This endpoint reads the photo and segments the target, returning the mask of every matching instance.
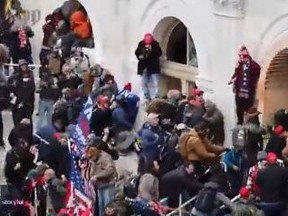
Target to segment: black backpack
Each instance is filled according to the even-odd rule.
[[[197,199],[195,203],[195,207],[197,210],[203,212],[201,213],[209,214],[214,210],[215,206],[215,202],[217,191],[213,189],[209,188],[203,188],[199,193]]]
[[[131,199],[135,199],[137,197],[138,193],[138,189],[140,178],[140,176],[135,176],[131,178],[128,180],[129,181],[125,183],[124,188],[124,195],[129,198]]]

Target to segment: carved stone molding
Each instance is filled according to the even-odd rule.
[[[211,0],[213,3],[213,12],[215,15],[222,16],[238,18],[244,18],[245,16],[245,0]]]

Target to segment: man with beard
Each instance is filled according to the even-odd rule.
[[[234,73],[229,83],[227,84],[234,84],[234,89],[236,105],[236,109],[238,121],[238,124],[241,125],[243,124],[243,118],[244,114],[248,109],[254,105],[255,98],[257,86],[261,68],[252,58],[249,53],[249,52],[245,46],[240,48],[239,56],[239,60]]]

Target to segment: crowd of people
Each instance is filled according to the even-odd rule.
[[[38,215],[71,215],[67,210],[67,192],[71,176],[70,133],[75,130],[78,118],[88,98],[93,99],[93,111],[89,120],[90,133],[85,139],[86,152],[75,163],[83,179],[92,184],[95,189],[93,210],[95,216],[127,216],[131,215],[152,216],[165,215],[180,209],[183,215],[204,216],[230,215],[235,216],[279,216],[288,214],[288,169],[288,113],[284,110],[280,110],[275,114],[273,127],[269,129],[261,126],[259,117],[260,113],[255,105],[256,88],[261,68],[251,57],[246,47],[242,47],[239,53],[239,62],[229,84],[234,84],[234,88],[238,121],[231,135],[224,132],[224,115],[214,102],[204,97],[205,93],[196,86],[185,95],[178,90],[171,89],[162,97],[159,86],[161,49],[159,43],[154,39],[152,34],[146,34],[139,43],[135,53],[138,60],[138,73],[142,78],[142,87],[146,102],[145,107],[145,120],[139,130],[135,131],[134,126],[139,108],[140,97],[132,93],[132,83],[127,83],[123,88],[119,88],[113,75],[99,64],[91,66],[89,58],[81,48],[89,43],[92,36],[91,27],[85,11],[78,1],[69,1],[46,17],[46,22],[43,27],[44,37],[40,55],[39,84],[35,83],[35,74],[29,64],[33,63],[29,41],[29,35],[25,26],[15,27],[1,32],[0,59],[1,72],[0,81],[0,110],[11,110],[14,126],[7,139],[11,148],[6,154],[4,172],[8,187],[8,192],[3,199],[17,201],[15,205],[1,205],[0,215],[31,215],[33,205]],[[128,157],[136,151],[138,159],[137,173],[121,172],[115,167],[119,157]],[[18,62],[12,74],[6,73],[5,65],[11,60]],[[4,149],[6,144],[3,137],[3,122],[1,113],[0,130],[0,144]],[[225,138],[232,136],[231,147],[224,146]],[[39,108],[35,110],[35,94],[39,94]],[[33,125],[32,113],[37,113],[38,121]],[[262,136],[266,134],[271,135],[266,145]],[[18,36],[6,40],[11,33]],[[179,203],[184,203],[189,200],[187,205],[179,207]]]

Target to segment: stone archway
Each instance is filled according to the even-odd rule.
[[[195,84],[195,77],[198,73],[198,61],[196,49],[191,35],[189,31],[183,22],[179,19],[175,17],[169,16],[159,21],[155,27],[153,31],[153,35],[160,44],[163,54],[164,58],[162,64],[162,71],[163,77],[161,85],[162,85],[162,91],[165,92],[170,89],[176,89],[180,90],[184,93],[187,93],[191,87],[193,88]]]
[[[263,110],[263,122],[271,125],[274,113],[280,109],[288,109],[288,99],[287,95],[288,91],[288,48],[285,48],[277,53],[273,58],[270,63],[268,67],[263,85],[264,85],[263,98],[262,96]]]

